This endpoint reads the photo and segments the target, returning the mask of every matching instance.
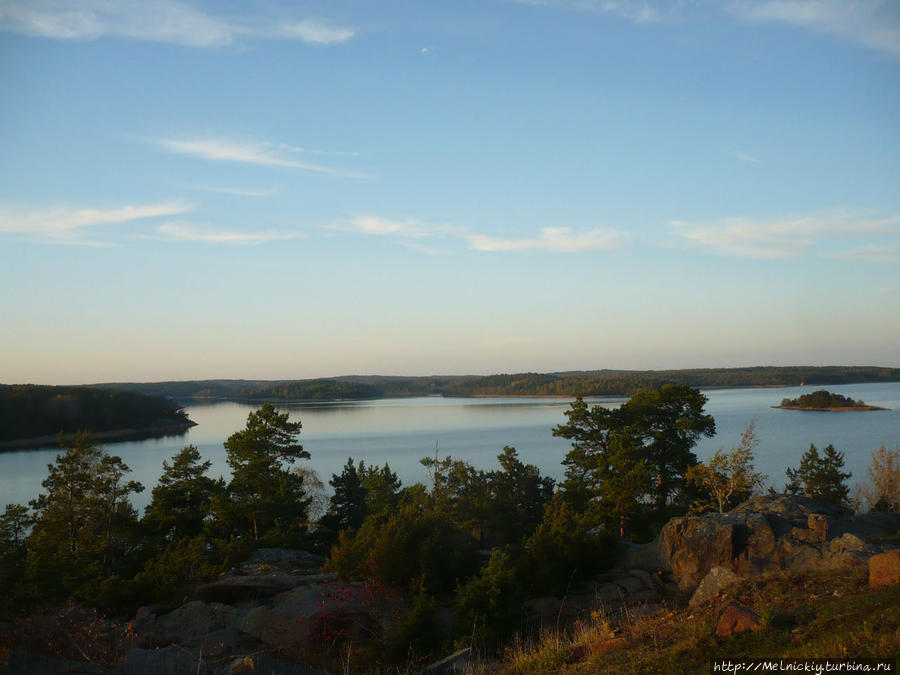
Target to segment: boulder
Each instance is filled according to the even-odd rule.
[[[763,629],[759,615],[751,609],[738,605],[730,605],[723,610],[716,627],[715,634],[720,637],[726,637],[736,633],[749,631],[758,632]]]
[[[814,541],[818,543],[823,543],[827,540],[828,526],[828,520],[824,515],[817,513],[810,513],[808,516],[807,527],[814,535]]]
[[[767,571],[777,566],[775,534],[763,514],[748,512],[722,514],[710,513],[700,516],[671,519],[663,528],[660,534],[660,541],[674,578],[681,588],[694,589],[712,568],[718,566],[728,567],[741,574],[751,574]]]
[[[900,583],[900,550],[895,550],[880,554],[869,557],[869,583],[870,587],[880,587]]]
[[[237,568],[237,573],[245,575],[263,574],[275,571],[318,570],[324,562],[324,557],[301,550],[269,548],[261,548],[255,550],[250,557]]]
[[[201,586],[196,591],[196,595],[202,600],[209,602],[232,603],[248,600],[255,600],[272,596],[297,587],[324,583],[335,580],[336,576],[332,574],[299,575],[293,574],[279,574],[226,576]]]
[[[744,579],[732,571],[730,567],[717,566],[710,569],[695,591],[689,602],[689,606],[692,607],[703,603],[710,599],[729,586]]]
[[[139,612],[140,622],[134,622],[137,635],[137,645],[146,648],[154,648],[174,644],[192,647],[199,647],[204,644],[207,635],[216,631],[237,627],[246,611],[218,603],[206,603],[196,600],[188,602],[166,615],[158,616],[151,622],[151,612]]]

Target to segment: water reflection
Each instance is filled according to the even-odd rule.
[[[562,460],[570,444],[552,436],[551,429],[564,421],[569,399],[469,399],[422,397],[417,398],[278,406],[302,422],[301,442],[312,457],[308,463],[326,481],[339,470],[349,456],[379,465],[388,462],[406,484],[426,479],[418,460],[433,455],[436,441],[442,455],[448,454],[488,470],[496,467],[496,456],[506,444],[516,447],[523,461],[536,464],[545,475],[563,478]],[[700,460],[710,457],[719,447],[733,447],[750,421],[755,419],[758,438],[757,466],[778,489],[784,484],[784,468],[795,465],[811,442],[821,447],[831,443],[846,456],[846,468],[854,473],[850,484],[865,477],[871,452],[883,443],[891,447],[900,443],[900,382],[827,387],[832,391],[890,409],[884,412],[814,413],[772,409],[785,397],[795,397],[820,387],[707,391],[707,411],[716,418],[717,437],[701,440],[695,450]],[[133,471],[133,477],[148,488],[134,499],[139,508],[149,502],[151,490],[162,471],[162,464],[188,443],[196,445],[204,458],[212,462],[211,475],[229,477],[222,441],[245,425],[247,416],[258,404],[218,401],[186,405],[190,418],[199,424],[180,437],[104,444],[108,452],[120,455]],[[37,495],[57,450],[0,453],[0,505],[11,502],[25,503]],[[590,399],[591,404],[620,405],[625,399]]]

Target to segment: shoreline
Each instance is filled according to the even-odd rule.
[[[139,428],[130,428],[116,429],[98,432],[89,432],[92,441],[100,441],[117,442],[135,440],[145,440],[170,436],[177,436],[185,434],[192,427],[197,426],[196,422],[188,421],[180,423]],[[57,434],[0,442],[0,452],[26,450],[59,449],[59,435]],[[73,434],[64,434],[65,438],[70,438]]]
[[[887,411],[891,409],[875,406],[870,406],[843,407],[828,407],[824,408],[793,406],[770,406],[775,409],[792,410],[807,411],[836,412],[853,412],[876,411]]]

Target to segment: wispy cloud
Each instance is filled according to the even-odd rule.
[[[740,0],[729,5],[731,12],[741,20],[751,23],[786,23],[851,41],[865,47],[900,56],[900,4],[895,0]]]
[[[763,160],[755,156],[745,152],[741,151],[735,151],[734,155],[740,162],[759,164],[763,163]]]
[[[274,35],[281,37],[298,39],[309,44],[318,45],[327,45],[345,43],[356,35],[355,29],[344,27],[334,26],[311,20],[305,20],[297,22],[277,24],[271,29]]]
[[[773,23],[787,24],[855,43],[868,48],[894,55],[900,55],[900,4],[895,0],[727,0],[573,0],[507,0],[518,4],[548,6],[561,9],[609,15],[637,24],[647,24],[677,21],[700,21],[711,15],[720,14],[743,23],[754,25]]]
[[[548,6],[579,11],[583,11],[609,14],[634,23],[653,23],[665,20],[679,10],[678,3],[674,6],[665,7],[659,2],[650,2],[643,0],[511,0],[520,4]]]
[[[301,161],[296,158],[305,149],[267,142],[243,142],[225,139],[155,139],[154,143],[168,152],[186,155],[212,161],[245,163],[259,165],[291,168],[349,178],[364,178],[363,174],[341,170],[325,165]]]
[[[622,240],[622,236],[618,231],[607,228],[600,228],[579,232],[567,227],[544,227],[536,237],[502,238],[474,232],[462,227],[427,223],[415,220],[392,220],[369,215],[353,218],[348,224],[336,228],[376,236],[390,236],[405,240],[405,244],[431,237],[441,237],[464,241],[470,250],[489,252],[532,250],[544,250],[562,252],[595,251],[607,251],[615,249]],[[434,248],[426,248],[427,253],[435,253]],[[421,243],[414,248],[421,249]]]
[[[189,224],[173,222],[155,227],[156,237],[167,241],[251,245],[255,245],[275,241],[293,240],[307,237],[304,233],[297,231],[276,231],[270,230],[254,232],[242,232],[209,228],[199,228]]]
[[[826,239],[844,239],[865,236],[900,236],[900,216],[884,218],[863,217],[845,213],[830,213],[764,221],[736,218],[723,219],[712,223],[691,223],[680,221],[673,221],[668,224],[679,235],[698,248],[709,248],[725,254],[751,258],[770,259],[794,258],[804,253],[819,241]]]
[[[868,245],[834,254],[832,257],[852,259],[858,259],[885,262],[900,262],[900,246],[881,245],[871,244]],[[882,289],[882,291],[890,291],[891,289]]]
[[[609,251],[618,247],[622,237],[617,231],[607,228],[598,228],[578,233],[567,227],[549,227],[542,229],[538,237],[526,238],[497,238],[482,234],[469,234],[465,235],[472,249],[480,251],[513,251],[533,249],[563,252],[592,251]]]
[[[432,224],[410,219],[406,220],[392,220],[369,215],[364,215],[351,219],[348,228],[364,234],[380,236],[397,236],[403,238],[421,239],[426,237],[443,236],[460,236],[461,231],[453,226]]]
[[[356,35],[355,29],[313,20],[289,21],[274,19],[237,20],[210,14],[192,4],[178,0],[42,0],[1,0],[0,5],[0,30],[47,38],[77,40],[90,40],[106,37],[113,37],[174,44],[199,48],[228,46],[242,39],[293,39],[312,45],[330,45],[345,43]]]
[[[112,209],[59,207],[47,209],[0,208],[0,233],[23,236],[30,238],[53,243],[71,243],[97,245],[98,242],[85,240],[83,235],[86,230],[103,226],[126,224],[133,221],[178,215],[190,211],[190,206],[175,202],[144,205],[128,205]]]
[[[263,197],[269,197],[274,195],[278,192],[276,187],[262,189],[242,188],[205,185],[186,185],[185,188],[214,193],[256,198]]]

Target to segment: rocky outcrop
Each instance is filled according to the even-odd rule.
[[[750,577],[777,570],[797,570],[861,565],[870,557],[892,546],[883,542],[884,538],[896,534],[900,528],[900,514],[866,514],[854,516],[845,508],[828,502],[787,495],[771,495],[752,499],[727,514],[709,513],[698,516],[675,518],[665,525],[657,541],[640,549],[632,548],[629,561],[647,551],[660,565],[660,569],[668,571],[683,590],[695,590],[710,570],[717,567],[726,568],[739,576]]]
[[[738,605],[730,605],[724,609],[720,617],[715,631],[715,635],[721,637],[726,637],[736,633],[751,631],[752,632],[760,632],[763,628],[759,615],[751,609]]]
[[[717,566],[710,569],[697,588],[689,601],[689,607],[693,607],[709,600],[729,586],[743,580],[743,577],[736,574],[728,567]]]
[[[612,623],[616,623],[627,617],[654,612],[661,608],[660,583],[654,575],[640,569],[615,569],[606,574],[578,585],[563,597],[545,597],[528,600],[524,604],[524,608],[534,614],[544,622],[555,621],[560,617],[570,619],[600,611]]]
[[[880,587],[900,583],[900,549],[873,556],[868,560],[869,570],[869,583],[870,587]]]

